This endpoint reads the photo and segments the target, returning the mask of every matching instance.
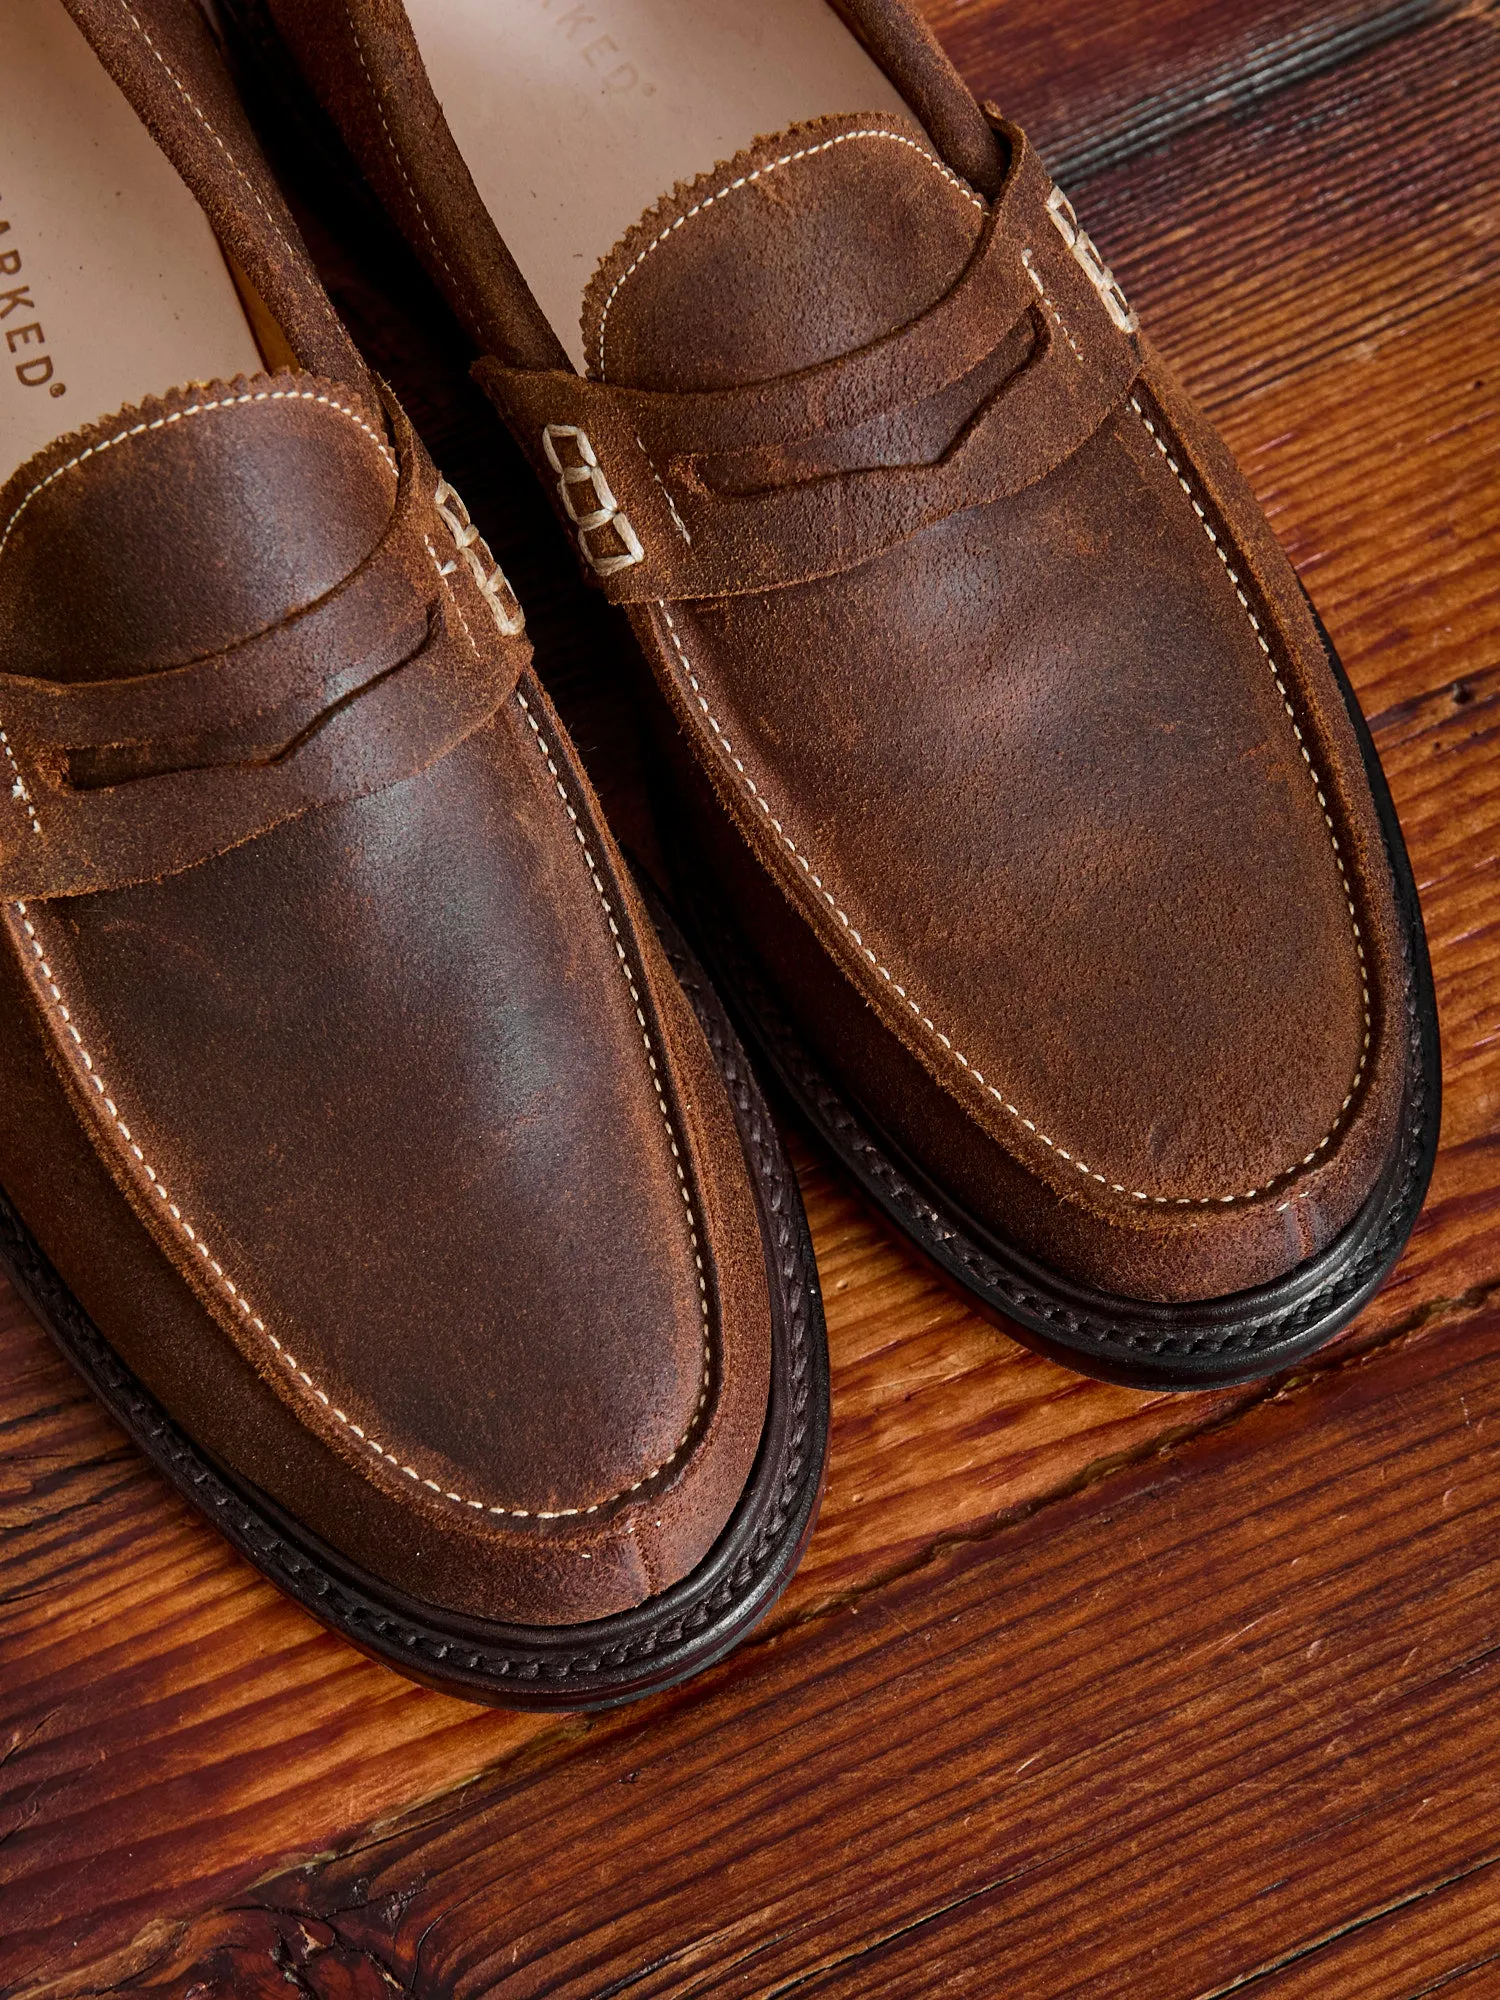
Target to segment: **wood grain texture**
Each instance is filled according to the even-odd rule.
[[[486,1714],[414,1689],[330,1639],[264,1585],[156,1483],[12,1301],[0,1327],[0,1993],[103,1986],[160,1959],[228,1991],[388,1992],[387,1973],[422,1995],[494,1990],[592,1992],[787,1991],[981,1991],[1171,1995],[1136,1949],[1158,1933],[1210,1980],[1210,1931],[1268,1993],[1309,1991],[1320,1958],[1354,1994],[1415,1995],[1401,1953],[1436,1964],[1454,1933],[1464,1869],[1484,1898],[1484,1830],[1500,1827],[1478,1772],[1484,1722],[1443,1631],[1464,1593],[1448,1568],[1425,1596],[1420,1557],[1452,1524],[1415,1512],[1404,1411],[1462,1349],[1469,1410],[1494,1396],[1494,1321],[1477,1308],[1500,1278],[1500,774],[1500,18],[1490,6],[1424,10],[1416,27],[1377,7],[1267,0],[1233,10],[1185,0],[1134,9],[1015,1],[936,14],[979,83],[1013,104],[1051,76],[1075,128],[1144,133],[1153,90],[1249,72],[1275,37],[1302,36],[1305,76],[1218,123],[1179,118],[1172,143],[1073,190],[1158,340],[1224,428],[1329,621],[1372,718],[1411,843],[1434,948],[1449,1083],[1435,1192],[1399,1273],[1324,1368],[1384,1341],[1393,1350],[1257,1412],[1264,1389],[1173,1399],[1089,1384],[1016,1348],[918,1267],[818,1158],[798,1151],[830,1314],[835,1413],[829,1499],[802,1572],[767,1632],[706,1682],[601,1723]],[[1319,1682],[1248,1641],[1225,1648],[1256,1764],[1205,1682],[1205,1751],[1161,1734],[1168,1673],[1195,1667],[1192,1590],[1161,1596],[1182,1522],[1178,1468],[1191,1464],[1195,1515],[1261,1474],[1265,1547],[1314,1529],[1331,1494],[1383,1521],[1363,1582],[1386,1623],[1416,1620],[1456,1707],[1378,1650],[1365,1678]],[[444,333],[394,276],[375,287],[326,239],[319,246],[341,296],[524,590],[544,669],[627,837],[650,852],[613,625],[575,590],[569,558],[477,394],[454,387]],[[362,1862],[304,1875],[307,1928],[259,1906],[179,1935],[180,1920],[330,1846],[368,1848],[372,1824],[418,1803],[462,1847],[475,1777],[493,1819],[456,1871],[404,1821],[358,1923],[315,1916],[352,1896]],[[1015,1576],[1070,1534],[1077,1556],[1051,1641],[1095,1633],[1097,1680],[1048,1683]],[[1302,1852],[1273,1846],[1285,1796],[1310,1814],[1328,1784],[1376,1843],[1366,1875],[1320,1820],[1297,1820],[1325,1869],[1278,1931],[1267,1883]],[[1221,1515],[1213,1567],[1193,1570],[1197,1597],[1272,1586]],[[1387,1457],[1336,1457],[1323,1431],[1343,1396],[1380,1409]],[[659,1781],[683,1823],[642,1871],[638,1783],[660,1743]],[[1311,1717],[1389,1715],[1410,1694],[1413,1735],[1317,1735]],[[1048,1739],[1052,1790],[1014,1788],[984,1742],[1030,1751]],[[1235,1820],[1241,1874],[1218,1888],[1215,1790],[1258,1809]],[[1487,1487],[1464,1517],[1480,1618],[1495,1517]],[[1173,1786],[1173,1861],[1153,1888],[1151,1792]],[[512,1883],[527,1933],[480,1899],[465,1918],[457,1882]],[[442,1953],[407,1958],[406,1907],[440,1910]],[[963,1624],[963,1678],[910,1679]],[[1280,1634],[1337,1600],[1343,1631],[1358,1614],[1335,1595],[1287,1598]],[[985,1934],[1035,1983],[983,1986]],[[1154,1619],[1160,1661],[1125,1649],[1110,1679],[1108,1645]],[[653,1915],[679,1940],[677,1957],[645,1976]],[[1398,1803],[1429,1782],[1434,1795],[1401,1848]],[[1213,1425],[1161,1475],[1125,1469]],[[504,1822],[511,1802],[543,1847],[526,1863]],[[702,1769],[720,1742],[733,1769],[718,1791]],[[575,1851],[545,1846],[553,1816],[576,1827]],[[1299,1693],[1256,1708],[1258,1673]],[[1305,1470],[1273,1488],[1283,1446]],[[1157,1550],[1156,1569],[1136,1567],[1132,1533]],[[965,1815],[990,1845],[965,1851]]]
[[[365,1822],[579,1726],[469,1706],[416,1689],[324,1633],[247,1567],[161,1485],[17,1309],[0,1332],[0,1433],[6,1438],[0,1574],[0,1988],[94,1957],[152,1923],[254,1879],[272,1857],[316,1850]],[[1042,1500],[1260,1391],[1177,1400],[1086,1383],[1013,1346],[923,1274],[826,1175],[809,1175],[834,1333],[836,1454],[823,1522],[803,1570],[767,1630],[792,1627],[852,1590],[918,1562],[933,1543]]]
[[[1486,1528],[1500,1504],[1500,1314],[1492,1310],[1404,1350],[1326,1372],[1221,1434],[934,1562],[621,1727],[567,1746],[316,1869],[282,1877],[250,1896],[289,1940],[308,1919],[412,1992],[453,1996],[845,1995],[884,2000],[931,1992],[1039,2000],[1079,1993],[1201,2000],[1245,1973],[1286,1962],[1406,1893],[1473,1875],[1500,1851],[1500,1548]],[[211,1920],[136,1984],[150,1991],[217,2000]],[[316,1952],[299,1976],[323,1993]]]
[[[1141,0],[1119,7],[1056,4],[1056,0],[1008,0],[1004,8],[977,0],[934,0],[924,10],[973,88],[1024,126],[1057,177],[1069,183],[1164,143],[1192,128],[1250,108],[1293,84],[1358,59],[1364,52],[1419,25],[1460,12],[1463,0],[1235,0],[1233,5],[1208,6],[1200,0]]]
[[[1248,2000],[1379,2000],[1398,1993],[1412,2000],[1440,1991],[1445,2000],[1482,2000],[1500,1987],[1500,1863],[1486,1859],[1438,1885],[1422,1885],[1395,1897],[1392,1908],[1355,1923],[1324,1942],[1295,1953],[1248,1984]]]

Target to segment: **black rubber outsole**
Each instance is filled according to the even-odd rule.
[[[826,1338],[812,1246],[796,1182],[739,1041],[681,934],[656,897],[645,891],[664,946],[703,1029],[727,1089],[756,1197],[772,1301],[771,1389],[765,1429],[750,1480],[725,1531],[703,1562],[684,1580],[633,1610],[589,1624],[554,1628],[511,1626],[465,1618],[404,1598],[336,1554],[258,1489],[213,1460],[179,1428],[114,1352],[46,1258],[9,1200],[0,1191],[0,1259],[24,1299],[109,1412],[159,1470],[256,1568],[341,1637],[415,1681],[472,1701],[533,1710],[604,1709],[674,1685],[723,1658],[771,1608],[794,1572],[818,1515],[827,1453],[829,1388]]]
[[[1081,1372],[1130,1386],[1188,1391],[1254,1380],[1293,1367],[1344,1330],[1388,1277],[1410,1236],[1430,1182],[1438,1141],[1441,1089],[1437,1011],[1420,906],[1397,816],[1367,725],[1321,618],[1318,628],[1356,733],[1379,814],[1405,937],[1409,1072],[1400,1143],[1362,1211],[1325,1250],[1273,1284],[1202,1302],[1163,1305],[1110,1294],[1071,1281],[977,1222],[914,1165],[866,1112],[851,1105],[807,1049],[765,975],[714,905],[712,890],[683,869],[678,885],[682,918],[756,1056],[804,1122],[887,1219],[983,1312],[1035,1349]]]

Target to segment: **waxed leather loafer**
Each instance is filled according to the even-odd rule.
[[[724,1653],[784,1587],[814,1521],[826,1443],[826,1354],[809,1241],[795,1185],[721,1005],[664,911],[647,911],[531,665],[521,608],[462,506],[334,318],[191,0],[67,0],[21,51],[107,93],[107,139],[156,174],[161,262],[202,269],[177,320],[235,311],[236,284],[268,366],[151,394],[51,441],[23,461],[0,492],[0,740],[9,778],[0,818],[0,1255],[52,1333],[159,1467],[264,1572],[340,1633],[414,1676],[470,1698],[554,1707],[606,1705],[678,1679]],[[43,301],[49,266],[19,207],[10,219],[65,395],[79,420],[89,323]],[[136,294],[93,321],[123,325]]]
[[[1018,128],[978,105],[900,0],[806,0],[807,74],[835,78],[813,110],[762,138],[736,107],[793,101],[747,52],[685,173],[671,150],[717,60],[706,25],[694,73],[671,85],[669,45],[648,44],[665,110],[629,121],[650,10],[616,7],[604,47],[505,13],[452,34],[443,0],[221,0],[252,63],[275,35],[474,341],[477,373],[573,535],[586,581],[625,610],[650,672],[685,909],[737,1015],[818,1132],[890,1217],[981,1305],[1075,1366],[1128,1382],[1193,1388],[1284,1368],[1342,1328],[1394,1265],[1428,1185],[1439,1117],[1436,1022],[1419,910],[1396,819],[1363,722],[1335,655],[1240,473],[1158,356],[1078,217]],[[506,120],[524,121],[528,62],[556,118],[576,117],[555,157],[504,151]],[[649,147],[664,160],[649,206],[591,251]],[[566,268],[522,196],[588,278],[569,324]]]

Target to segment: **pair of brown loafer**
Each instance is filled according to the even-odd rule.
[[[253,1561],[331,1625],[411,1674],[479,1699],[598,1706],[672,1682],[722,1654],[784,1587],[813,1524],[827,1443],[827,1359],[811,1249],[795,1185],[731,1022],[872,1199],[980,1304],[1071,1365],[1129,1383],[1197,1387],[1281,1369],[1343,1327],[1400,1254],[1431,1173],[1438,1113],[1435,1014],[1412,877],[1370,740],[1328,640],[1227,454],[1141,338],[1126,299],[1019,131],[975,104],[902,0],[801,1],[882,76],[875,110],[826,108],[668,188],[580,280],[580,341],[561,339],[511,255],[433,91],[419,31],[444,0],[219,0],[213,23],[252,72],[317,104],[474,339],[476,371],[574,536],[585,578],[623,608],[647,662],[677,919],[627,868],[530,662],[522,610],[463,508],[329,306],[194,0],[65,0],[67,12],[210,221],[267,367],[166,392],[44,445],[0,494],[0,747],[5,757],[0,1249],[30,1300],[132,1435]],[[646,87],[617,30],[581,44],[602,97]]]

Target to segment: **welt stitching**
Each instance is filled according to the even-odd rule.
[[[608,317],[615,299],[625,283],[660,245],[691,219],[731,193],[763,179],[788,164],[828,152],[841,145],[860,139],[882,139],[907,147],[923,156],[979,210],[984,211],[985,201],[927,147],[907,135],[883,128],[863,128],[841,133],[821,143],[790,152],[724,185],[686,210],[649,242],[616,280],[603,304],[596,339],[600,380],[605,376],[605,339]]]
[[[226,143],[162,53],[126,0],[119,0],[122,10],[151,53],[244,185],[269,223],[277,239],[292,259],[294,267],[303,268],[306,260],[289,242],[275,214],[258,188],[234,156]],[[314,278],[314,287],[321,311],[343,339],[347,340],[347,335],[321,288]]]
[[[1079,1174],[1120,1195],[1151,1205],[1209,1207],[1242,1203],[1263,1194],[1311,1164],[1331,1140],[1348,1109],[1364,1065],[1364,1054],[1349,1094],[1329,1134],[1296,1165],[1243,1193],[1206,1197],[1171,1197],[1128,1188],[1113,1181],[1054,1140],[993,1084],[935,1023],[870,947],[806,855],[789,836],[713,714],[694,673],[667,603],[657,602],[695,700],[744,786],[788,853],[792,855],[862,955],[948,1055],[1020,1125]],[[1369,1042],[1368,990],[1366,986],[1365,1050]],[[1356,922],[1356,940],[1363,970],[1364,956]]]
[[[351,0],[344,0],[344,10],[357,56],[389,150],[425,234],[446,275],[457,290],[462,289],[429,222],[423,202],[410,178],[404,160],[391,131],[381,97],[369,68],[353,13]]]

